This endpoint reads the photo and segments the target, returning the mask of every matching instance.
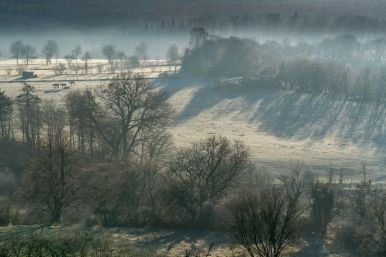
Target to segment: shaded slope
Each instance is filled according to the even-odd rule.
[[[327,167],[331,165],[359,171],[364,163],[373,171],[380,172],[386,162],[386,115],[385,104],[377,104],[366,102],[354,102],[343,99],[318,95],[302,94],[289,91],[248,91],[244,92],[215,89],[211,84],[199,80],[191,83],[192,86],[173,90],[171,101],[178,111],[177,125],[171,129],[178,144],[183,145],[211,134],[219,134],[245,141],[250,147],[257,163],[264,164],[281,169],[290,162],[303,161],[318,167]]]

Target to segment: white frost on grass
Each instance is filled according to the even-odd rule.
[[[154,81],[171,93],[169,100],[176,112],[176,123],[170,130],[177,146],[186,146],[193,142],[215,134],[243,141],[250,147],[253,159],[258,166],[268,167],[275,172],[287,172],[289,163],[304,162],[313,166],[315,170],[332,166],[338,169],[345,168],[345,175],[360,174],[363,164],[367,165],[369,176],[378,181],[384,180],[382,170],[386,163],[386,112],[385,103],[380,104],[348,101],[338,97],[303,94],[289,91],[251,90],[231,90],[217,89],[213,87],[213,80],[198,78],[176,78]],[[92,88],[107,82],[97,80],[107,77],[103,74],[83,75],[96,80],[92,82],[76,82],[76,86],[69,89],[52,90],[51,82],[34,82],[34,78],[29,83],[35,87],[35,93],[43,99],[54,99],[59,102],[63,101],[65,94],[70,91],[79,89]],[[0,83],[0,89],[10,96],[15,97],[19,94],[23,83]],[[55,76],[49,75],[53,79],[73,79],[67,75]],[[159,76],[156,72],[150,76]]]
[[[177,125],[170,129],[177,144],[183,146],[211,135],[216,134],[243,141],[250,147],[252,155],[257,165],[267,167],[279,172],[284,172],[288,170],[289,163],[303,162],[312,165],[316,171],[322,168],[327,169],[332,166],[338,169],[345,168],[346,179],[351,179],[353,174],[360,174],[364,163],[368,166],[369,176],[381,181],[382,175],[382,169],[386,163],[385,155],[386,137],[386,118],[385,104],[377,105],[372,103],[360,102],[356,103],[335,97],[307,95],[294,92],[251,90],[244,92],[214,90],[208,86],[179,91],[174,95],[171,102],[178,105]]]

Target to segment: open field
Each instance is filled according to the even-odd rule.
[[[386,129],[384,105],[361,102],[348,101],[334,97],[318,96],[286,91],[273,91],[251,90],[242,93],[235,90],[215,89],[213,79],[187,78],[175,77],[166,79],[158,76],[163,72],[169,71],[169,68],[159,61],[160,66],[132,69],[131,72],[143,72],[157,84],[163,86],[170,94],[170,102],[176,111],[176,124],[169,129],[177,146],[184,146],[203,137],[215,134],[223,135],[230,138],[243,140],[251,149],[253,158],[258,166],[278,172],[286,172],[289,163],[303,162],[312,166],[315,171],[326,170],[331,166],[345,169],[344,173],[347,184],[356,178],[365,163],[370,177],[379,182],[384,181],[383,168],[386,163],[385,134]],[[43,99],[53,99],[60,102],[68,91],[90,88],[105,84],[114,74],[109,73],[73,74],[56,75],[41,69],[45,67],[43,60],[35,60],[34,67],[39,78],[29,79],[28,83],[35,87],[35,93]],[[0,89],[13,97],[18,95],[23,84],[18,75],[6,75],[4,69],[12,67],[14,60],[3,60],[0,64]],[[54,81],[70,81],[75,80],[77,85],[68,89],[55,89],[51,86]],[[94,62],[108,67],[104,60]]]
[[[24,62],[20,61],[20,65],[16,65],[15,60],[11,59],[0,59],[0,83],[20,82],[21,78],[20,73],[23,70],[33,71],[37,78],[32,80],[29,82],[37,81],[41,82],[64,81],[74,80],[77,81],[103,81],[110,78],[115,74],[128,71],[135,72],[140,72],[148,75],[149,76],[155,77],[164,72],[173,72],[175,68],[168,65],[167,61],[163,60],[147,60],[142,67],[130,68],[122,68],[123,64],[120,63],[114,66],[121,66],[117,67],[112,71],[110,66],[107,60],[100,59],[96,59],[89,62],[87,72],[85,70],[83,61],[76,62],[74,60],[70,68],[64,59],[57,59],[53,60],[51,65],[46,65],[46,61],[43,59],[33,59],[27,66]],[[57,67],[59,64],[64,65],[65,69],[60,73],[64,74],[58,74]],[[76,70],[74,64],[77,68]]]
[[[248,0],[0,0],[0,257],[379,257],[386,255],[386,0],[298,0],[294,1]]]
[[[233,91],[214,89],[208,82],[198,81],[185,83],[180,81],[175,83],[187,86],[174,92],[170,101],[176,106],[178,113],[177,126],[171,129],[176,141],[182,143],[192,142],[205,135],[222,134],[235,139],[240,139],[248,144],[258,165],[276,170],[285,170],[289,163],[303,162],[311,165],[315,169],[332,167],[339,168],[346,168],[345,172],[348,176],[359,173],[365,163],[371,176],[380,181],[384,179],[382,172],[385,162],[384,135],[386,127],[384,105],[379,105],[363,102],[352,102],[332,97],[316,96],[288,91],[260,91],[256,90],[242,93]]]

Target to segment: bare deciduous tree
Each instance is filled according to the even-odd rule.
[[[25,46],[22,41],[16,41],[11,45],[10,52],[12,55],[12,57],[16,59],[17,66],[19,63],[19,59],[23,57],[24,56]]]
[[[100,112],[95,116],[90,117],[94,124],[96,129],[103,139],[110,147],[115,156],[121,156],[125,157],[130,152],[135,152],[135,148],[139,143],[138,139],[141,132],[149,128],[164,127],[170,121],[171,107],[166,101],[166,93],[160,89],[156,89],[148,80],[139,75],[128,74],[121,74],[112,79],[107,88],[101,87],[96,91],[96,95],[105,108],[105,112]]]
[[[126,54],[122,51],[118,51],[117,53],[117,57],[119,60],[120,64],[120,68],[122,69],[124,64],[124,62],[127,58]]]
[[[231,220],[230,233],[236,243],[240,244],[248,253],[252,257],[279,257],[284,256],[286,251],[295,235],[301,220],[300,216],[300,212],[298,204],[298,199],[289,197],[285,190],[273,186],[272,188],[263,190],[257,193],[253,192],[245,193],[230,206]]]
[[[48,65],[51,64],[52,57],[53,57],[59,54],[59,48],[57,44],[54,40],[49,40],[43,48],[43,51],[42,51],[45,57],[47,66]]]
[[[224,196],[225,191],[235,182],[235,178],[245,170],[249,162],[249,152],[243,143],[236,141],[232,143],[227,138],[214,136],[194,144],[190,147],[179,151],[170,165],[170,171],[172,179],[180,189],[181,193],[177,198],[184,194],[186,198],[180,201],[181,207],[189,213],[191,221],[195,222],[200,218],[204,208],[204,204],[212,204],[212,202],[219,199]]]
[[[22,134],[23,134],[23,138],[27,144],[32,145],[30,146],[40,145],[41,116],[41,111],[40,107],[41,99],[32,93],[33,87],[26,83],[25,83],[21,94],[16,97],[16,101],[18,108],[20,122]]]
[[[79,150],[81,153],[85,154],[87,149],[91,155],[95,153],[94,152],[96,147],[96,133],[90,117],[94,116],[94,109],[96,106],[95,97],[90,90],[84,91],[77,91],[69,93],[66,97],[66,106],[68,115],[70,132],[70,138],[71,148]]]
[[[371,181],[369,179],[368,181],[364,179],[361,183],[357,184],[352,196],[352,210],[358,220],[359,224],[359,225],[368,217],[370,208],[370,199],[372,187]]]
[[[146,43],[145,42],[141,42],[135,49],[135,56],[138,58],[140,66],[143,68],[143,65],[144,67],[146,61],[148,58],[147,48],[148,48]]]
[[[103,45],[102,52],[102,53],[107,60],[108,60],[109,64],[112,64],[112,62],[116,55],[116,50],[115,46],[109,44],[104,46]]]
[[[5,95],[3,91],[0,91],[0,142],[7,141],[8,141],[13,137],[12,134],[12,121],[13,103],[11,99]]]
[[[24,53],[23,51],[24,55],[25,61],[27,65],[28,65],[31,59],[36,58],[36,49],[32,46],[28,44],[26,46],[25,44]]]
[[[45,133],[45,137],[44,138],[48,139],[49,142],[53,143],[57,142],[54,139],[56,135],[64,135],[62,136],[63,138],[65,134],[64,132],[67,125],[67,114],[65,109],[61,107],[58,107],[54,101],[50,100],[51,101],[45,101],[42,107],[42,112],[41,114],[42,118],[42,122],[44,129]]]
[[[89,70],[89,62],[91,59],[92,58],[90,53],[87,51],[83,54],[82,59],[84,63],[84,65],[85,73],[88,74]]]
[[[80,55],[81,55],[83,51],[80,45],[78,45],[73,48],[75,49],[72,49],[71,53],[72,57],[73,55],[76,62],[77,62],[78,59]]]
[[[68,149],[68,144],[65,133],[62,128],[56,127],[55,133],[48,135],[46,145],[44,146],[40,156],[36,160],[32,161],[30,169],[24,184],[24,190],[23,194],[25,199],[30,203],[43,211],[48,213],[50,218],[51,223],[61,222],[63,213],[75,199],[78,187],[76,176],[77,171],[75,157]]]
[[[328,225],[331,221],[335,213],[334,212],[335,198],[335,194],[334,190],[330,184],[324,184],[316,183],[313,187],[311,191],[311,221],[313,225],[316,230],[321,236],[325,236],[327,229]]]
[[[71,65],[73,61],[75,58],[73,55],[65,55],[64,58],[65,58],[67,62],[68,68],[71,68]]]
[[[177,64],[180,57],[179,56],[179,50],[177,45],[175,44],[172,44],[168,50],[167,55],[169,61],[171,65],[173,65],[175,69],[174,68],[175,72],[177,68]]]
[[[370,199],[371,207],[371,213],[373,214],[377,221],[381,232],[382,232],[383,236],[383,240],[386,239],[386,193],[384,189],[383,188],[379,188],[372,191],[371,196],[371,201]]]

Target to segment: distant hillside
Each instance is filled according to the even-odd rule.
[[[279,27],[283,26],[309,30],[322,29],[334,30],[338,29],[349,30],[382,31],[386,22],[384,18],[386,13],[386,0],[376,0],[361,1],[355,0],[333,1],[316,1],[306,0],[300,1],[278,0],[156,0],[42,0],[0,0],[0,28],[30,28],[36,27],[47,28],[59,26],[83,27],[108,26],[112,25],[131,26],[146,30],[179,30],[189,28],[193,26],[204,26],[209,28],[232,29],[243,27],[270,26]]]

